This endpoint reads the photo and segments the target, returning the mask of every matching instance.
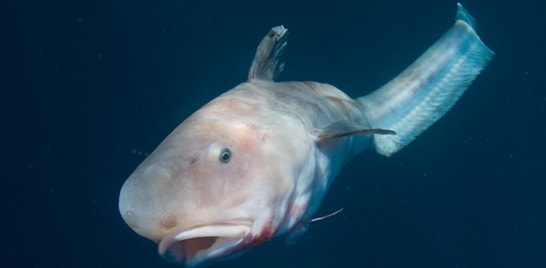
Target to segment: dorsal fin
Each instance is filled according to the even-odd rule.
[[[272,28],[262,40],[258,47],[249,72],[248,79],[253,79],[272,80],[283,71],[284,64],[279,62],[279,58],[284,51],[287,43],[286,41],[288,32],[288,30],[281,25]]]

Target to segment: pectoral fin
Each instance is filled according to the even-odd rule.
[[[358,135],[372,135],[376,134],[381,135],[393,135],[397,133],[391,130],[376,128],[368,128],[364,126],[354,122],[350,121],[338,121],[321,130],[318,136],[318,141],[320,142],[332,139],[341,138],[349,136]]]

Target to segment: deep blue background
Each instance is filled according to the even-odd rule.
[[[280,80],[314,80],[334,84],[352,96],[364,95],[396,75],[453,24],[455,1],[241,1],[24,1],[5,1],[0,9],[0,63],[2,166],[2,246],[0,258],[1,267],[172,267],[156,254],[156,246],[133,233],[122,221],[117,210],[118,191],[126,178],[153,148],[188,115],[209,100],[245,79],[257,44],[272,25],[284,24],[291,32],[286,57],[287,66]],[[214,267],[468,267],[546,267],[546,177],[544,152],[546,148],[546,69],[545,65],[546,25],[544,1],[462,1],[476,18],[482,38],[498,55],[451,112],[404,150],[388,159],[369,151],[350,163],[334,184],[321,209],[320,215],[345,207],[343,214],[315,224],[295,245],[286,245],[283,239],[275,239],[230,262],[221,263]]]

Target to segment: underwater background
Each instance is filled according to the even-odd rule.
[[[136,167],[184,118],[213,98],[245,80],[258,42],[272,26],[282,24],[291,31],[285,57],[286,67],[279,80],[309,80],[331,83],[354,97],[365,95],[397,75],[453,24],[457,2],[424,0],[406,1],[242,1],[171,1],[42,1],[7,1],[0,7],[0,63],[2,166],[1,184],[2,232],[0,267],[175,267],[158,256],[156,245],[135,234],[122,222],[117,205],[120,186]],[[316,223],[292,246],[279,237],[236,258],[210,267],[546,267],[546,55],[546,1],[469,1],[461,2],[476,19],[481,38],[497,55],[450,112],[402,151],[387,159],[369,150],[349,164],[336,179],[317,216],[344,208],[340,214]]]

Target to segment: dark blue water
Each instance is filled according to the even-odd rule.
[[[133,233],[123,222],[117,211],[118,192],[125,179],[154,147],[189,114],[214,97],[245,79],[256,47],[264,34],[274,25],[283,24],[291,31],[286,57],[287,64],[281,80],[312,80],[331,83],[355,97],[368,93],[396,75],[451,26],[456,8],[455,1],[280,1],[207,1],[13,1],[1,7],[0,75],[3,155],[2,196],[2,248],[0,258],[1,267],[173,267],[156,255],[156,246]],[[343,207],[342,214],[314,224],[295,245],[286,245],[283,239],[275,239],[234,260],[215,267],[546,267],[546,174],[545,170],[546,128],[545,5],[543,1],[463,1],[463,5],[476,17],[481,38],[498,55],[451,112],[404,150],[389,159],[367,152],[347,166],[334,184],[319,213],[326,214]]]

